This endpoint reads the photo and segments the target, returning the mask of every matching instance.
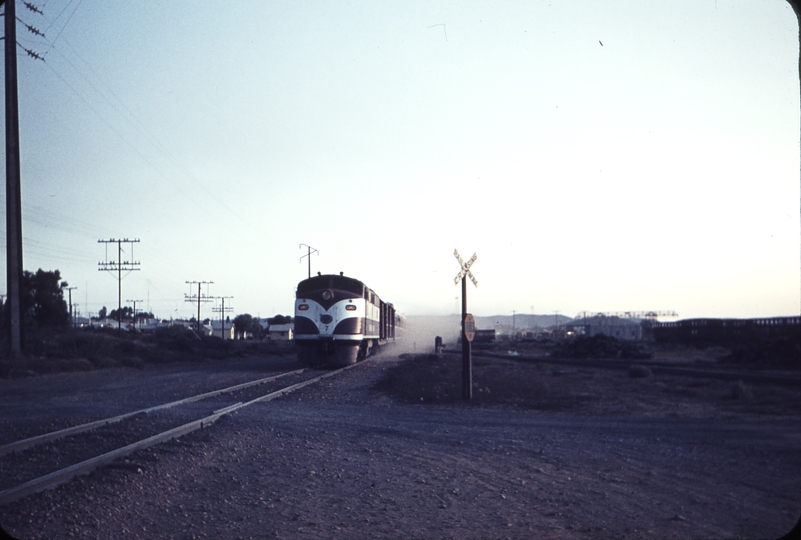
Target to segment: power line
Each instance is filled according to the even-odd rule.
[[[117,272],[118,286],[118,331],[121,336],[122,305],[121,304],[121,281],[123,277],[122,272],[127,271],[126,276],[132,271],[139,271],[140,262],[133,260],[133,244],[139,242],[139,239],[113,239],[99,240],[97,242],[106,244],[106,260],[98,263],[99,271]],[[127,243],[131,244],[131,261],[122,261],[122,244]],[[108,245],[116,242],[118,255],[116,261],[108,259]]]
[[[79,0],[52,41],[45,36],[73,3],[69,2],[44,31],[22,21],[29,29],[31,33],[47,42],[50,46],[45,53],[41,55],[20,45],[28,55],[44,61],[54,47],[61,57],[117,114],[123,121],[141,135],[156,152],[179,170],[183,176],[193,187],[188,193],[183,182],[179,182],[174,176],[164,171],[152,158],[152,152],[141,150],[141,144],[136,144],[128,137],[110,120],[105,118],[95,106],[94,101],[86,98],[54,67],[52,62],[44,62],[48,67],[95,115],[103,123],[145,163],[194,205],[205,211],[205,206],[193,191],[200,189],[218,205],[221,206],[250,229],[257,228],[251,222],[220,199],[218,195],[190,172],[158,139],[90,65],[69,42],[65,37],[61,39],[69,49],[89,70],[91,74],[106,91],[102,91],[92,80],[54,45],[81,5],[83,0]],[[42,11],[32,4],[27,5],[28,9],[43,16],[45,20],[50,20]],[[283,242],[264,231],[262,235],[277,244],[287,246]],[[222,226],[231,229],[229,223],[223,219]]]
[[[30,2],[26,1],[23,1],[23,3],[27,9],[35,13],[42,15],[43,13],[40,8]]]
[[[228,307],[225,306],[225,300],[234,298],[231,296],[220,296],[215,298],[221,299],[221,307],[213,307],[213,312],[220,313],[221,325],[221,336],[224,341],[225,339],[225,314],[233,312],[233,307],[230,306]]]
[[[126,300],[127,303],[132,303],[133,305],[133,313],[132,311],[133,317],[133,329],[135,332],[136,328],[136,304],[137,302],[142,303],[142,300]]]
[[[197,316],[196,325],[198,333],[200,333],[201,321],[200,317],[201,311],[201,303],[211,302],[214,298],[206,294],[202,294],[201,289],[202,285],[206,285],[208,290],[208,285],[213,284],[211,281],[186,281],[185,283],[190,284],[190,294],[185,296],[185,301],[193,303],[197,301]],[[197,284],[198,291],[196,295],[191,293],[191,286]]]
[[[220,199],[214,190],[195,177],[158,139],[103,79],[69,42],[66,38],[62,40],[70,50],[89,70],[95,79],[105,88],[106,92],[101,91],[88,76],[54,45],[82,2],[81,0],[71,13],[53,41],[49,41],[42,32],[38,32],[51,46],[44,55],[35,55],[44,61],[48,54],[54,48],[69,65],[119,116],[145,139],[160,155],[177,168],[191,185],[193,191],[199,188],[217,204],[221,206],[250,229],[256,228],[252,223]],[[80,94],[53,66],[51,62],[45,62],[58,78],[84,102],[88,108],[146,163],[182,194],[200,209],[205,210],[204,205],[189,193],[172,177],[164,172],[148,157],[151,153],[139,149],[95,109],[92,102]],[[279,245],[286,245],[266,232],[263,235]],[[55,19],[45,31],[46,33],[55,23]],[[223,221],[222,226],[229,227],[227,222]],[[66,8],[56,18],[60,18]],[[26,49],[29,55],[32,52]]]
[[[78,67],[56,48],[62,58],[118,115],[147,141],[160,155],[177,168],[190,183],[195,191],[198,188],[211,198],[216,204],[221,206],[250,229],[255,228],[255,226],[220,199],[213,190],[197,179],[158,139],[111,88],[95,71],[87,61],[64,38],[64,41],[70,49],[89,69],[94,77],[98,80],[111,96],[110,98],[96,86],[88,76],[81,71]],[[51,62],[45,62],[51,70],[110,130],[148,165],[197,207],[205,211],[204,205],[183,188],[174,178],[164,172],[148,156],[152,153],[142,151],[127,138],[109,121],[105,119],[89,100],[79,93],[53,66]],[[286,245],[265,232],[266,237],[280,245]],[[222,221],[223,226],[230,228],[226,221]]]
[[[74,327],[73,309],[73,305],[71,295],[72,297],[72,290],[73,290],[77,289],[76,285],[71,287],[63,287],[62,290],[66,290],[68,291],[69,301],[69,309],[70,325]]]

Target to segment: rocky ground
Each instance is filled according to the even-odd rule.
[[[460,359],[454,355],[386,355],[278,400],[253,406],[226,417],[212,427],[150,449],[60,487],[0,507],[0,524],[16,538],[752,538],[776,538],[790,531],[801,514],[801,384],[798,371],[786,374],[795,384],[746,383],[667,375],[634,377],[626,370],[565,366],[544,356],[538,361],[475,357],[473,401],[465,402],[460,397]],[[3,412],[3,442],[16,439],[17,430],[35,431],[55,422],[59,424],[175,394],[180,382],[198,388],[292,366],[292,358],[275,356],[260,359],[74,373],[0,381],[0,402]],[[695,365],[711,360],[696,351],[670,351],[662,356]]]

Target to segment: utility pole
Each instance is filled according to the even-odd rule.
[[[5,2],[5,30],[5,76],[6,150],[6,232],[7,254],[7,276],[10,334],[10,352],[12,357],[19,356],[23,353],[23,338],[21,310],[21,285],[23,273],[23,264],[22,259],[23,251],[22,236],[19,128],[18,91],[17,73],[16,0],[9,0]]]
[[[127,303],[133,303],[133,326],[134,332],[136,329],[136,304],[137,302],[142,303],[142,300],[126,300]]]
[[[69,308],[70,326],[74,326],[73,310],[73,306],[72,302],[71,297],[72,290],[74,290],[78,288],[74,286],[72,287],[67,287],[63,289],[68,291],[69,301]]]
[[[230,306],[226,308],[225,303],[225,299],[232,299],[232,296],[222,296],[218,297],[221,301],[221,308],[213,307],[214,312],[220,313],[221,323],[221,336],[224,341],[225,339],[225,314],[233,311],[233,308]]]
[[[133,244],[139,242],[139,239],[113,239],[99,240],[97,242],[106,244],[106,261],[98,263],[99,267],[99,271],[117,272],[118,288],[118,334],[121,336],[122,307],[121,302],[121,288],[122,272],[127,271],[126,275],[132,271],[139,271],[140,262],[133,260]],[[122,244],[127,243],[131,244],[131,261],[122,261]],[[116,243],[118,247],[117,261],[108,259],[108,244]]]
[[[317,249],[313,248],[312,247],[305,244],[300,244],[300,248],[304,247],[304,246],[308,248],[308,253],[300,258],[301,262],[303,258],[307,258],[308,260],[308,278],[312,277],[311,276],[310,263],[310,255],[313,253],[317,253],[319,257],[319,252]]]
[[[185,301],[193,303],[197,302],[197,315],[196,328],[199,335],[201,326],[201,302],[208,302],[213,300],[213,298],[207,294],[202,294],[201,289],[202,285],[207,285],[207,292],[208,290],[208,285],[213,284],[213,282],[207,281],[197,282],[199,281],[186,281],[185,283],[190,284],[190,294],[185,296]],[[196,295],[191,294],[192,285],[197,285],[198,291]]]
[[[515,310],[511,310],[513,311],[513,326],[512,341],[515,341],[516,339],[516,312]]]

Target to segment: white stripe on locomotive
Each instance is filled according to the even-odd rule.
[[[380,310],[374,305],[361,298],[344,299],[336,303],[326,310],[317,302],[312,299],[296,299],[295,306],[296,316],[308,318],[317,327],[319,334],[295,334],[295,340],[317,340],[322,337],[339,341],[359,341],[363,339],[379,339],[378,334],[366,334],[367,320],[371,320],[378,329]],[[332,334],[338,323],[350,318],[365,318],[365,324],[361,334]],[[327,324],[321,322],[321,317],[324,313],[332,316],[332,322]],[[302,311],[297,308],[303,303],[310,307]],[[356,309],[352,311],[346,309],[346,305],[355,305]]]

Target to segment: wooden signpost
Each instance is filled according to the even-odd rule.
[[[454,255],[462,268],[454,280],[455,284],[462,282],[461,336],[462,340],[463,374],[462,382],[463,398],[467,400],[472,399],[472,373],[471,342],[475,334],[475,321],[473,315],[467,312],[466,287],[466,280],[468,276],[473,283],[477,288],[477,281],[470,270],[470,268],[477,258],[476,253],[465,263],[455,248]]]

